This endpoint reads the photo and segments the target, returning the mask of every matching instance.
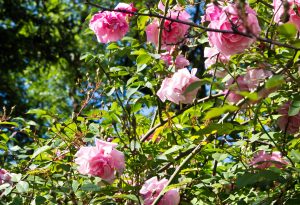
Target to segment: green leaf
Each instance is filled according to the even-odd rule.
[[[211,119],[222,115],[223,114],[227,112],[232,112],[237,110],[238,108],[238,107],[231,105],[226,105],[220,108],[213,108],[208,111],[205,116],[204,119],[205,120]]]
[[[29,188],[29,184],[27,182],[23,181],[19,181],[17,185],[16,186],[17,189],[19,193],[27,192]]]
[[[265,85],[266,88],[269,89],[277,87],[281,85],[285,82],[284,79],[285,78],[281,75],[275,75],[269,79],[268,80]]]
[[[109,44],[106,48],[106,49],[111,50],[115,49],[119,49],[119,47],[116,43],[113,43]]]
[[[72,182],[72,189],[75,193],[78,189],[79,185],[78,181],[74,180]]]
[[[43,152],[47,151],[47,150],[51,149],[51,146],[46,145],[46,146],[41,147],[36,150],[33,154],[31,158],[33,159],[37,157],[37,156]]]
[[[139,87],[135,87],[137,88],[128,88],[126,94],[127,99],[128,99],[135,93],[139,90]]]
[[[149,16],[139,16],[137,20],[138,29],[140,30],[144,30],[149,18]]]
[[[29,110],[26,114],[35,114],[39,116],[46,115],[47,112],[45,110],[39,109],[33,109]]]
[[[43,205],[46,201],[47,199],[45,197],[41,196],[37,196],[35,199],[35,204],[38,205]]]
[[[173,146],[169,149],[164,152],[163,155],[168,155],[178,151],[182,149],[183,147],[184,146],[175,145]]]
[[[292,100],[292,102],[289,108],[288,115],[289,116],[294,116],[298,114],[300,110],[300,101],[299,97],[296,99]]]
[[[19,124],[15,122],[0,122],[0,125],[11,125],[17,127],[19,126]]]
[[[293,157],[295,161],[300,162],[300,152],[296,150],[292,150],[291,152],[291,156]]]
[[[263,170],[257,173],[246,173],[242,175],[238,175],[237,180],[237,185],[239,188],[254,184],[258,182],[266,182],[279,181],[283,179],[279,174],[269,170]]]
[[[15,196],[17,197],[14,197],[12,203],[11,201],[10,205],[22,205],[23,203],[23,201],[21,197],[19,196]]]
[[[138,196],[136,196],[132,194],[127,194],[129,195],[125,194],[117,194],[119,195],[114,195],[113,198],[125,199],[129,199],[133,201],[139,201],[137,197]]]
[[[220,161],[219,162],[224,160],[230,155],[223,153],[215,153],[212,155],[213,159],[215,159],[216,161]]]
[[[84,191],[91,191],[95,192],[100,191],[100,187],[94,184],[90,183],[88,184],[83,184],[80,189]]]
[[[279,26],[278,29],[279,34],[280,34],[286,37],[290,38],[295,36],[297,32],[297,30],[296,26],[292,23],[286,23],[284,24]]]
[[[204,84],[206,84],[201,81],[197,81],[192,83],[186,88],[186,89],[183,94],[184,94],[194,91],[196,89],[202,88],[200,87]]]
[[[138,69],[136,70],[139,72],[143,70],[145,67],[146,69],[147,63],[151,60],[151,56],[150,55],[146,53],[147,54],[142,54],[138,56],[136,61]]]

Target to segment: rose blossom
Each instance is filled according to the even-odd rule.
[[[96,139],[96,146],[85,147],[81,147],[75,155],[76,159],[75,158],[75,163],[79,165],[78,170],[80,173],[85,175],[89,174],[93,176],[97,176],[110,183],[112,183],[115,177],[115,172],[117,172],[120,176],[125,168],[124,155],[123,153],[115,149],[118,144],[103,141]]]
[[[300,0],[288,0],[287,3],[289,4],[289,8],[287,12],[287,15],[289,15],[289,22],[295,24],[296,28],[297,26],[298,31],[300,31],[300,15],[299,17],[300,9]],[[279,23],[282,21],[281,18],[285,12],[283,0],[273,0],[274,14],[275,14],[274,18],[274,22]]]
[[[97,39],[100,43],[104,43],[116,41],[120,40],[121,38],[125,36],[128,31],[129,27],[124,14],[120,12],[116,12],[104,11],[102,12],[98,12],[97,14],[93,15],[92,19],[90,20],[89,27],[95,33],[97,37]]]
[[[123,3],[119,3],[115,8],[115,10],[123,10],[131,12],[136,12],[137,10],[133,5],[133,3],[129,4]],[[121,12],[122,15],[127,16],[127,15],[131,17],[132,16],[134,15],[132,14],[123,13]]]
[[[259,34],[261,30],[256,16],[256,12],[247,5],[245,7],[246,17],[246,22],[242,22],[242,20],[239,16],[237,7],[233,4],[230,4],[222,9],[221,15],[220,15],[218,20],[211,21],[208,27],[213,29],[228,30],[232,30],[233,24],[235,25],[237,30],[241,32],[251,33],[255,35]],[[232,33],[212,32],[208,32],[208,36],[209,42],[212,47],[216,47],[220,52],[227,56],[235,54],[242,52],[250,46],[255,40],[255,39]]]
[[[165,49],[169,50],[171,49],[171,45],[176,45],[180,43],[184,40],[186,34],[189,28],[189,26],[185,24],[183,24],[176,22],[171,21],[166,19],[164,22],[162,34],[162,48]],[[146,29],[147,41],[154,43],[157,47],[158,44],[159,32],[159,21],[155,18],[147,27]],[[171,10],[167,13],[167,17],[174,19],[176,19],[187,22],[192,22],[188,19],[190,19],[190,15],[182,8],[178,6],[176,6]],[[164,6],[163,6],[160,1],[159,8],[164,11]]]
[[[160,193],[165,187],[168,181],[168,180],[164,178],[159,181],[158,182],[157,177],[153,177],[150,179],[148,179],[142,187],[140,191],[140,193],[142,196],[144,200],[144,205],[150,205],[153,203]],[[180,196],[177,190],[178,189],[172,189],[167,192],[164,195],[159,202],[158,205],[178,205],[180,201]]]
[[[227,56],[219,52],[218,49],[209,47],[205,47],[204,50],[204,57],[208,59],[205,60],[205,67],[208,68],[214,64],[216,64],[218,62],[227,63],[229,61],[230,57],[231,56]]]
[[[239,95],[238,92],[245,91],[249,91],[248,83],[244,80],[244,76],[241,76],[237,77],[236,81],[234,84],[234,79],[231,78],[226,84],[226,87],[230,88],[226,91],[225,92],[229,93],[226,98],[229,102],[233,103],[237,103],[238,102],[242,99],[243,99],[243,96]]]
[[[170,78],[165,78],[162,83],[161,87],[158,91],[157,94],[164,103],[166,99],[173,102],[177,104],[182,103],[187,104],[191,104],[196,97],[199,88],[193,90],[193,91],[186,93],[185,92],[186,89],[190,84],[200,80],[196,77],[195,76],[197,69],[192,69],[192,73],[191,74],[187,68],[182,68],[184,69],[180,69]]]
[[[218,20],[220,16],[222,11],[222,7],[214,3],[210,3],[206,5],[205,15],[203,16],[202,21],[203,22],[207,21],[211,21]]]
[[[175,68],[177,69],[181,69],[186,67],[190,65],[190,63],[183,55],[180,55],[176,56],[175,62],[174,65],[175,63]],[[169,66],[173,64],[173,59],[171,55],[167,52],[162,54],[161,53],[161,58],[165,63],[168,67]]]
[[[272,74],[272,72],[264,69],[247,69],[247,72],[244,78],[244,79],[248,84],[249,89],[252,90],[256,89],[259,85],[262,82],[267,78],[271,76]]]
[[[5,184],[3,183],[7,183],[11,184],[11,176],[9,172],[4,169],[1,169],[0,167],[0,185]]]
[[[259,169],[265,169],[274,166],[278,168],[282,168],[284,166],[288,164],[288,162],[283,159],[281,153],[276,151],[269,154],[262,150],[260,151],[254,155],[254,157],[249,165],[254,166]]]
[[[278,113],[282,115],[283,116],[279,117],[277,123],[280,129],[285,132],[285,131],[290,134],[294,134],[298,132],[299,132],[300,122],[300,113],[295,114],[297,115],[292,116],[288,116],[288,112],[291,105],[291,102],[288,102],[283,105],[283,106],[279,108]]]

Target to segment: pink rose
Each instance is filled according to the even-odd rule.
[[[172,45],[176,45],[182,43],[184,40],[186,35],[189,28],[189,26],[181,23],[175,22],[169,20],[165,20],[163,29],[162,34],[162,48],[165,49],[170,50],[172,46]],[[159,21],[155,18],[147,27],[146,29],[147,41],[154,43],[157,47],[158,44],[159,30]],[[190,15],[182,8],[178,6],[176,6],[176,7],[169,11],[167,15],[167,17],[184,21],[189,22]],[[160,6],[161,10],[164,7]]]
[[[274,166],[278,168],[282,168],[289,163],[283,159],[280,152],[276,152],[276,151],[269,154],[264,151],[259,151],[259,152],[255,154],[253,159],[250,164],[252,166],[254,166],[259,169],[265,169]]]
[[[162,83],[161,87],[158,91],[157,94],[159,97],[163,102],[167,99],[177,104],[182,103],[187,104],[191,104],[196,97],[199,88],[195,89],[191,92],[185,93],[186,88],[192,83],[193,83],[200,80],[195,76],[197,70],[196,69],[192,69],[192,73],[191,74],[187,68],[179,69],[176,73],[175,72],[171,78],[165,78]]]
[[[246,13],[246,22],[242,22],[242,19],[239,17],[238,10],[234,4],[224,7],[218,20],[213,21],[209,24],[209,28],[215,29],[228,30],[232,30],[233,24],[235,25],[237,30],[241,32],[246,32],[246,33],[250,31],[252,34],[257,35],[260,33],[260,27],[256,16],[256,12],[247,5],[246,5],[245,9]],[[227,56],[243,52],[246,49],[255,41],[255,39],[236,34],[225,33],[217,32],[208,32],[208,36],[210,45],[217,48],[220,52]]]
[[[190,65],[190,62],[182,55],[178,55],[175,60],[175,68],[177,69],[181,69],[186,67]],[[173,64],[173,60],[172,55],[171,55],[167,52],[162,54],[161,53],[161,58],[165,63],[168,67],[169,66]]]
[[[205,15],[203,16],[202,21],[202,22],[209,21],[213,21],[218,20],[220,16],[222,11],[222,7],[221,6],[214,3],[210,3],[206,5]]]
[[[279,108],[278,113],[282,115],[283,116],[279,117],[277,123],[280,129],[285,132],[285,131],[290,134],[294,134],[298,132],[299,132],[300,122],[300,113],[297,114],[293,116],[288,116],[288,112],[291,104],[291,102],[288,102],[283,105],[283,106]]]
[[[128,31],[129,27],[124,14],[120,12],[113,12],[105,11],[103,12],[98,12],[97,14],[93,15],[92,19],[90,20],[89,27],[95,33],[97,37],[97,39],[100,43],[104,43],[116,41],[120,40],[121,38],[125,36]]]
[[[3,183],[7,183],[11,184],[12,183],[11,180],[11,176],[9,172],[4,169],[1,169],[0,167],[0,185],[5,184]]]
[[[230,89],[227,90],[227,92],[229,92],[226,99],[230,102],[233,103],[238,103],[242,98],[243,100],[243,96],[239,95],[238,93],[242,91],[249,91],[248,83],[245,81],[243,76],[239,76],[239,78],[238,76],[235,83],[234,80],[235,79],[231,79],[227,82],[225,86]]]
[[[223,54],[218,51],[218,49],[209,47],[205,47],[204,50],[204,57],[208,59],[205,60],[205,67],[208,68],[213,65],[217,63],[217,62],[226,63],[229,61],[230,57]]]
[[[158,182],[157,177],[153,177],[150,179],[148,179],[142,187],[140,191],[140,193],[142,196],[144,200],[144,205],[151,205],[155,200],[158,196],[160,192],[164,189],[168,181],[166,178],[165,180],[165,178],[159,181]],[[177,190],[176,189],[172,189],[167,192],[164,195],[159,202],[158,205],[178,205],[180,201],[180,196]]]
[[[129,4],[123,3],[119,3],[115,8],[115,10],[123,10],[131,12],[136,12],[137,10],[133,5],[133,3]],[[121,13],[126,16],[127,16],[127,15],[131,17],[132,16],[134,15],[132,14]]]
[[[272,74],[272,72],[264,69],[247,69],[247,72],[244,78],[244,79],[248,84],[249,89],[252,90],[256,89],[259,85],[262,82],[267,78],[271,76]]]
[[[110,183],[112,183],[115,178],[115,172],[121,175],[125,168],[125,162],[123,153],[115,149],[118,144],[103,141],[99,140],[96,140],[96,146],[85,147],[81,147],[75,155],[76,159],[75,158],[75,163],[79,165],[78,170],[81,174],[85,175],[89,174],[93,176],[97,176]]]
[[[287,15],[289,15],[289,22],[295,24],[296,28],[297,26],[298,31],[300,31],[300,15],[299,17],[300,9],[300,1],[298,0],[288,0],[287,3],[289,4],[289,8],[287,12]],[[273,0],[274,14],[274,22],[279,23],[282,21],[281,18],[282,16],[285,12],[284,5],[284,1],[282,0]]]

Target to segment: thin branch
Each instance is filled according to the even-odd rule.
[[[203,30],[211,32],[217,32],[222,33],[235,34],[251,38],[254,38],[259,41],[268,43],[287,48],[293,49],[297,51],[300,50],[300,48],[295,46],[277,41],[272,40],[272,39],[256,36],[250,33],[245,32],[241,32],[237,30],[225,30],[210,28],[200,25],[197,24],[189,21],[189,22],[176,19],[158,14],[152,13],[147,13],[133,12],[125,10],[119,9],[115,9],[107,8],[91,2],[88,0],[86,0],[85,3],[100,9],[103,11],[109,11],[120,12],[137,16],[145,16],[154,17],[171,21],[171,22],[175,22],[191,26],[192,27],[203,29]]]

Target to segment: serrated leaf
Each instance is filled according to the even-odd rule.
[[[266,84],[265,85],[266,88],[269,89],[277,87],[281,85],[285,82],[284,79],[285,78],[281,75],[274,75],[274,76],[267,80]]]
[[[151,60],[151,56],[148,54],[142,54],[138,56],[136,62],[138,66],[145,64],[146,64]]]
[[[292,102],[289,108],[288,115],[289,116],[293,116],[297,115],[300,111],[300,101],[299,99],[295,99],[293,100],[292,101]]]
[[[300,162],[300,152],[296,150],[292,150],[291,153],[291,155],[294,159],[295,160],[298,162]]]

